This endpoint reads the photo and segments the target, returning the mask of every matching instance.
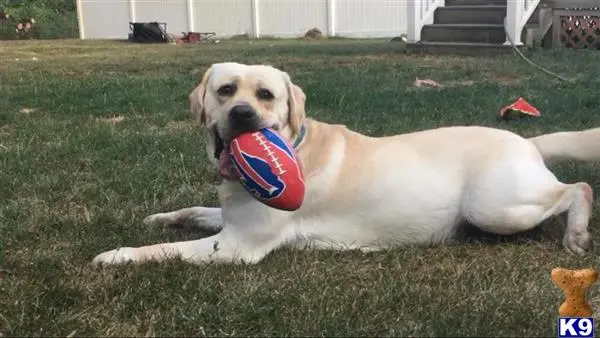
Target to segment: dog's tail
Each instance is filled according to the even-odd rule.
[[[573,132],[561,132],[546,134],[528,139],[535,144],[545,160],[562,160],[569,159],[581,161],[600,161],[600,127],[586,130]]]

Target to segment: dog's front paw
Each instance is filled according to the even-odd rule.
[[[124,247],[122,248],[116,249],[104,252],[96,256],[92,261],[92,265],[117,265],[135,261],[134,250],[136,249],[129,247]]]

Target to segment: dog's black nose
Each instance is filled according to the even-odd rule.
[[[258,122],[258,116],[255,110],[251,106],[247,105],[239,105],[232,108],[229,113],[229,117],[232,128],[239,131],[243,131],[255,129]]]

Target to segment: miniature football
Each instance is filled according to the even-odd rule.
[[[298,209],[303,203],[305,191],[304,179],[301,165],[293,147],[273,129],[266,128],[255,132],[244,133],[233,139],[230,144],[230,150],[233,167],[237,170],[241,184],[252,196],[264,204],[277,209],[291,211]]]

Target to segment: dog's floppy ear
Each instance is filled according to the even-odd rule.
[[[298,135],[300,131],[305,118],[305,101],[306,97],[302,89],[298,86],[292,83],[290,78],[288,74],[284,72],[284,81],[285,79],[288,95],[288,106],[289,110],[288,115],[288,122],[292,131],[293,135]]]
[[[212,66],[204,74],[201,82],[189,95],[191,113],[200,121],[201,125],[204,125],[206,122],[206,115],[204,107],[204,98],[208,81],[212,72]]]

